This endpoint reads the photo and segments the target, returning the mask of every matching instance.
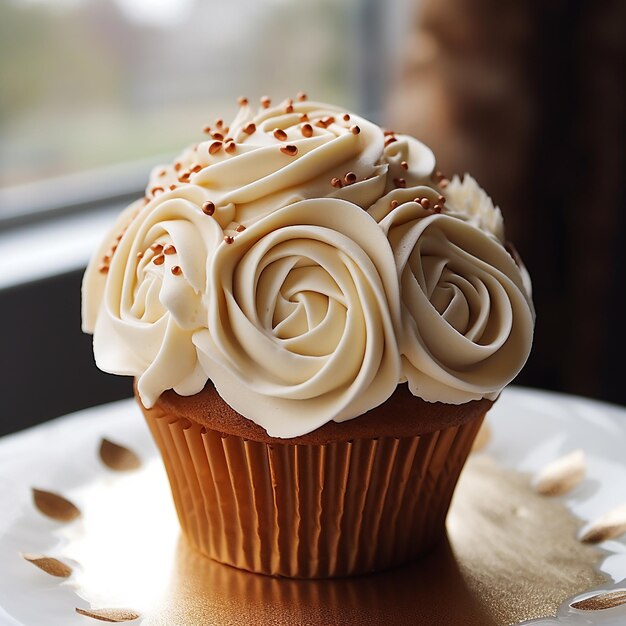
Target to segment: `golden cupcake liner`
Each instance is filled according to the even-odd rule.
[[[142,409],[163,457],[182,529],[192,546],[208,557],[242,569],[270,575],[303,578],[323,578],[358,574],[384,569],[413,559],[436,542],[444,533],[445,519],[457,480],[483,418],[416,437],[365,439],[317,445],[306,445],[256,442],[214,431],[189,420],[170,416],[158,408]]]

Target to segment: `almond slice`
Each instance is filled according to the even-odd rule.
[[[579,449],[572,452],[556,460],[549,464],[539,473],[534,482],[534,489],[540,494],[548,496],[555,496],[562,495],[568,492],[581,482],[585,475],[587,467],[585,455],[583,451]]]
[[[73,571],[70,566],[55,558],[43,555],[38,555],[23,553],[20,555],[27,561],[31,563],[43,571],[52,576],[63,578],[70,577]]]
[[[106,622],[111,622],[115,623],[131,621],[138,619],[141,615],[133,610],[120,608],[87,609],[82,609],[77,607],[75,610],[78,614],[98,620]]]
[[[589,597],[577,602],[572,603],[570,606],[578,610],[587,611],[594,611],[607,609],[616,607],[621,605],[626,604],[626,590],[622,589],[617,591],[605,592]]]
[[[139,457],[131,450],[119,444],[113,442],[105,438],[102,438],[99,451],[100,457],[104,464],[111,469],[118,471],[126,471],[138,469],[141,465]]]
[[[34,503],[40,512],[49,517],[57,521],[65,522],[69,522],[79,517],[81,514],[80,510],[71,502],[58,494],[33,488],[32,491]]]
[[[587,543],[597,543],[618,537],[626,532],[626,504],[618,507],[605,514],[594,522],[584,531],[580,537],[580,541]]]

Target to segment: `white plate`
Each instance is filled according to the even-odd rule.
[[[155,603],[168,580],[158,574],[174,560],[178,533],[174,510],[169,497],[166,477],[149,433],[133,401],[122,401],[73,414],[21,433],[0,439],[0,625],[67,626],[96,623],[73,612],[75,606],[149,606]],[[580,398],[520,388],[508,388],[488,416],[494,434],[486,451],[500,464],[513,470],[534,473],[565,453],[581,447],[587,455],[588,473],[584,483],[561,501],[578,517],[587,523],[626,501],[626,409]],[[31,487],[58,492],[78,503],[84,513],[81,519],[67,526],[45,518],[32,506]],[[115,473],[101,465],[97,452],[102,436],[134,449],[145,462],[140,470],[130,473]],[[50,577],[22,559],[19,552],[57,555],[74,564],[78,574],[66,581]],[[626,542],[624,537],[602,544],[608,553],[600,568],[614,581],[626,579]],[[626,624],[625,605],[593,613],[574,612],[582,621],[561,621],[568,624]],[[118,556],[123,553],[142,563],[145,580],[138,581],[130,566]],[[114,549],[102,549],[108,538],[114,538]],[[145,519],[159,519],[155,529],[145,523]],[[573,613],[566,603],[560,613]]]

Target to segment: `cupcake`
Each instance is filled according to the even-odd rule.
[[[183,532],[194,548],[217,561],[259,573],[302,578],[346,576],[387,568],[415,558],[444,535],[446,514],[459,475],[485,413],[525,363],[531,347],[534,319],[528,275],[513,248],[506,242],[501,213],[472,177],[447,179],[435,169],[434,154],[415,138],[384,130],[361,117],[329,105],[310,102],[302,95],[272,108],[267,98],[255,112],[245,98],[232,125],[218,119],[203,141],[185,150],[173,164],[153,170],[145,197],[125,209],[88,266],[83,284],[83,329],[94,335],[94,359],[103,371],[135,377],[135,393],[164,460]]]

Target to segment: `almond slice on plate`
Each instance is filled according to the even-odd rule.
[[[626,532],[626,504],[614,509],[599,518],[584,530],[580,537],[580,541],[587,543],[597,543],[618,537]]]
[[[131,621],[138,619],[141,614],[130,609],[118,608],[86,609],[76,608],[74,610],[79,614],[97,620],[106,622],[115,623]]]
[[[31,563],[43,571],[52,576],[64,578],[71,576],[73,570],[70,566],[55,558],[43,555],[38,555],[23,553],[20,555],[27,561]]]
[[[615,590],[617,591],[604,592],[573,603],[569,606],[578,610],[591,611],[603,610],[616,607],[621,605],[626,604],[626,590]]]
[[[99,452],[100,457],[104,464],[111,469],[118,471],[126,471],[138,469],[142,464],[137,454],[128,448],[104,438],[101,441]]]
[[[59,494],[43,490],[33,488],[32,491],[34,503],[39,511],[48,517],[60,522],[69,522],[75,519],[81,515],[80,510],[71,502]]]
[[[585,475],[587,467],[585,455],[583,451],[578,449],[554,461],[546,466],[537,476],[533,484],[534,488],[539,494],[549,496],[555,496],[562,495],[568,492],[581,482]]]

